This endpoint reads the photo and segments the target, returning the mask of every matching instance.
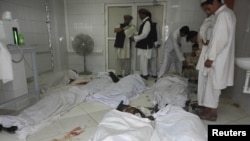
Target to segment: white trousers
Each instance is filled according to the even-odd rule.
[[[221,94],[221,90],[219,89],[214,89],[213,80],[213,76],[214,74],[212,69],[211,68],[205,77],[204,73],[201,71],[199,71],[198,82],[198,94],[197,96],[198,100],[198,104],[201,106],[203,106],[211,108],[217,108],[219,104],[219,98]]]
[[[152,53],[152,49],[139,49],[138,47],[138,55],[140,58],[140,70],[141,74],[145,76],[149,74],[148,71],[148,61],[151,57]]]
[[[160,78],[163,74],[164,76],[165,72],[174,72],[180,74],[182,73],[182,62],[179,61],[176,55],[174,55],[171,53],[164,53],[164,59],[158,74],[158,78]]]
[[[119,75],[121,75],[125,76],[129,75],[131,70],[131,62],[130,58],[126,59],[119,59],[118,57],[117,62],[117,70],[116,74]]]
[[[150,60],[149,61],[149,66],[148,64],[149,69],[147,70],[149,70],[149,74],[153,76],[157,76],[157,65],[158,61],[157,63],[158,52],[158,48],[153,47],[152,50],[152,55]]]

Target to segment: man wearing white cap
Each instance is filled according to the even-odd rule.
[[[207,70],[208,70],[205,77],[203,83],[199,82],[198,87],[203,90],[198,92],[198,105],[202,107],[198,114],[201,119],[213,121],[217,120],[217,108],[219,104],[219,99],[221,92],[221,90],[226,88],[229,86],[233,86],[234,74],[234,66],[235,36],[235,32],[236,20],[235,15],[232,10],[228,8],[225,4],[223,4],[222,0],[207,0],[202,2],[206,4],[206,6],[208,11],[215,15],[216,20],[212,31],[211,38],[207,47],[207,51],[205,54],[206,57],[204,65]]]
[[[130,74],[131,66],[131,43],[129,39],[129,37],[133,36],[133,35],[136,31],[136,30],[135,26],[131,24],[131,20],[134,18],[130,15],[125,15],[123,16],[124,22],[118,25],[114,28],[114,32],[116,33],[116,37],[115,41],[114,46],[117,50],[117,68],[116,72],[118,77],[122,77]]]
[[[142,22],[140,26],[138,35],[135,36],[131,38],[131,40],[136,42],[137,54],[140,58],[140,68],[141,76],[146,80],[147,80],[149,75],[148,70],[148,62],[151,57],[152,53],[153,44],[152,39],[152,34],[151,27],[152,23],[149,16],[150,14],[150,12],[146,9],[143,8],[138,10],[139,18],[140,18]]]

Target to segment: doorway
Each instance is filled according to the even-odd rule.
[[[152,21],[157,22],[158,24],[159,30],[161,33],[161,40],[162,42],[164,38],[163,29],[165,19],[166,3],[160,3],[156,4],[152,3],[137,3],[135,4],[107,4],[106,7],[106,54],[105,52],[106,58],[106,70],[116,72],[117,67],[116,64],[117,57],[116,48],[114,48],[114,43],[116,34],[114,32],[114,28],[121,23],[123,23],[123,15],[128,14],[132,15],[133,17],[133,21],[132,19],[131,24],[136,25],[138,30],[141,23],[141,20],[139,19],[137,11],[141,8],[143,8],[147,9],[151,12],[152,16]],[[135,43],[133,43],[131,47],[131,73],[133,73],[141,69],[139,67],[139,62],[137,56],[137,51],[135,47]],[[159,53],[158,58],[158,64],[161,57]],[[162,47],[157,51],[159,52],[164,47]]]

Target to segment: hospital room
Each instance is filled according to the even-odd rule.
[[[215,140],[224,137],[233,136],[237,139],[249,139],[250,135],[250,18],[250,0],[245,0],[0,0],[0,141],[7,141],[200,141]]]

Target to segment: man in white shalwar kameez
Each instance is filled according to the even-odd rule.
[[[175,72],[181,74],[182,70],[182,64],[185,63],[185,59],[183,54],[181,51],[181,38],[185,37],[188,33],[189,31],[189,27],[187,26],[183,26],[183,27],[176,30],[172,33],[170,35],[166,41],[164,47],[164,57],[160,70],[158,74],[158,79],[166,72],[167,72],[171,69],[169,68],[174,68],[173,72]]]
[[[199,82],[198,86],[200,90],[198,92],[198,105],[203,107],[201,111],[197,113],[201,119],[209,120],[214,121],[217,119],[217,108],[219,103],[219,99],[221,92],[221,90],[226,88],[229,86],[233,86],[234,70],[234,65],[235,37],[235,33],[236,19],[234,14],[232,10],[230,9],[224,4],[219,0],[207,0],[203,3],[205,3],[208,11],[215,15],[216,20],[213,27],[211,39],[209,42],[205,56],[206,56],[204,65],[207,70],[205,73],[203,71],[204,80]]]
[[[152,39],[151,26],[152,23],[149,16],[150,14],[150,12],[146,9],[142,9],[144,8],[140,9],[139,8],[138,13],[140,18],[142,22],[140,26],[138,35],[135,36],[131,38],[131,40],[136,42],[137,54],[140,58],[140,68],[141,76],[145,79],[147,80],[149,75],[148,70],[148,62],[150,58],[151,60],[152,53],[153,43]]]
[[[158,49],[160,48],[161,44],[161,34],[159,24],[156,22],[152,21],[152,19],[151,12],[149,18],[150,16],[152,23],[152,27],[151,25],[152,29],[151,28],[152,32],[152,37],[154,38],[152,38],[154,42],[152,50],[152,55],[150,60],[149,61],[149,65],[148,67],[149,71],[149,75],[154,78],[157,78],[158,68]]]
[[[131,43],[129,39],[136,31],[136,30],[135,26],[130,24],[133,17],[130,15],[124,15],[124,23],[122,23],[114,28],[114,32],[116,33],[116,38],[115,42],[114,47],[117,48],[117,68],[116,72],[118,77],[121,77],[129,75],[131,70],[131,48]]]

